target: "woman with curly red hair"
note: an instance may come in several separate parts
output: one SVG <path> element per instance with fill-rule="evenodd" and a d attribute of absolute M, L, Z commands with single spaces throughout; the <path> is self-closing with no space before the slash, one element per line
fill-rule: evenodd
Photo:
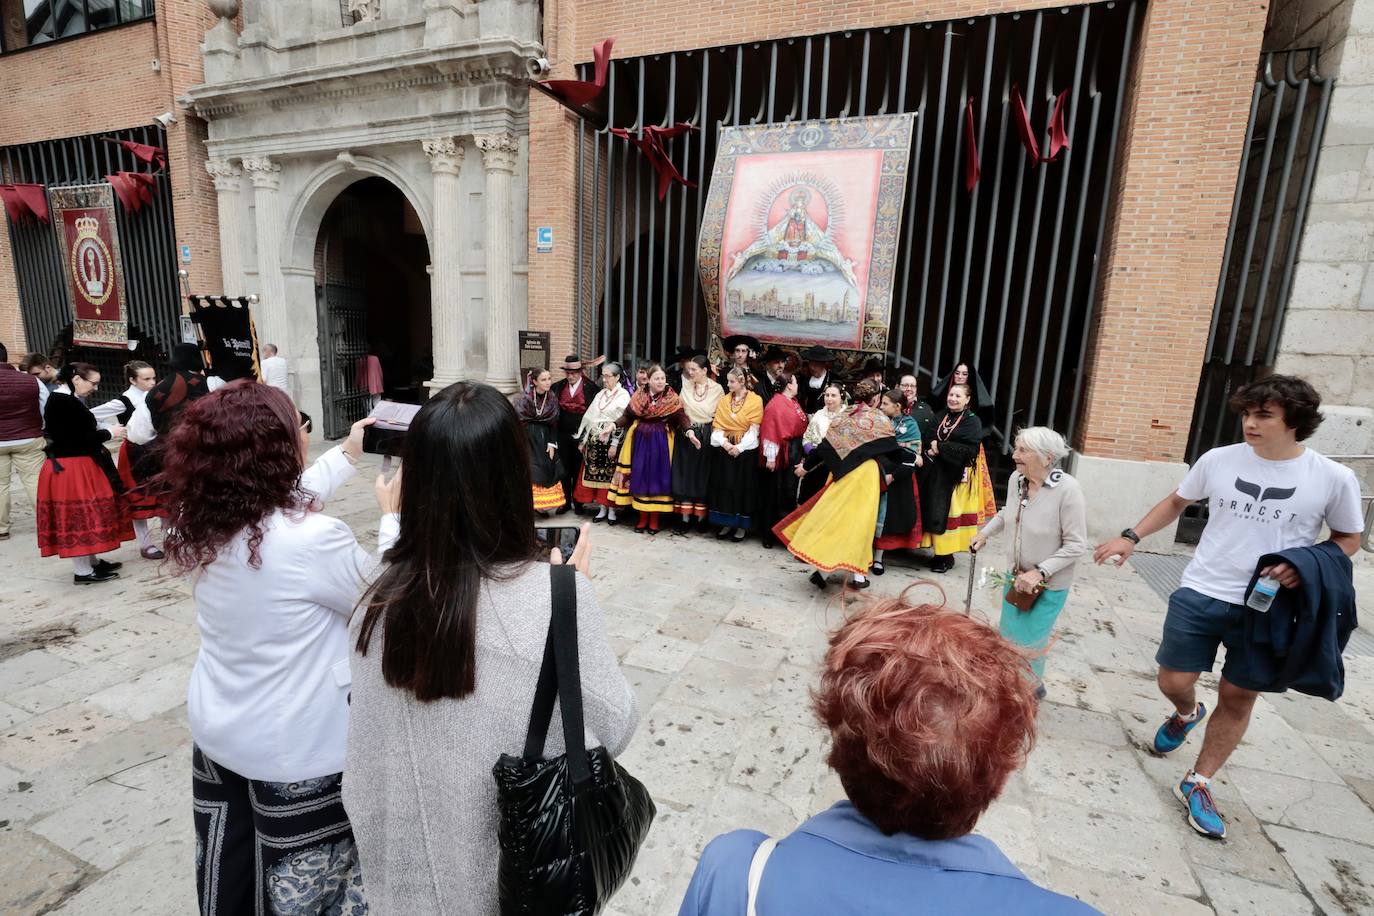
<path fill-rule="evenodd" d="M 1036 703 L 1024 656 L 984 623 L 941 607 L 911 606 L 903 596 L 871 604 L 845 622 L 831 638 L 814 704 L 818 717 L 831 733 L 830 763 L 849 798 L 802 824 L 796 831 L 776 842 L 753 830 L 739 830 L 714 839 L 704 850 L 680 910 L 680 916 L 742 916 L 746 913 L 826 914 L 863 912 L 880 916 L 927 913 L 1091 914 L 1092 907 L 1035 886 L 986 838 L 970 835 L 981 815 L 1001 793 L 1010 775 L 1023 765 L 1035 739 Z"/>
<path fill-rule="evenodd" d="M 156 486 L 169 514 L 165 547 L 169 561 L 190 575 L 202 642 L 188 690 L 188 719 L 194 743 L 192 761 L 199 901 L 201 913 L 279 912 L 365 914 L 354 837 L 340 795 L 347 741 L 350 679 L 347 624 L 362 591 L 369 558 L 347 525 L 320 512 L 331 495 L 354 474 L 368 419 L 355 424 L 347 441 L 304 469 L 309 429 L 284 391 L 247 380 L 233 383 L 191 402 L 161 442 L 163 467 Z M 382 546 L 396 535 L 395 515 L 382 520 Z M 378 479 L 379 500 L 391 493 Z"/>

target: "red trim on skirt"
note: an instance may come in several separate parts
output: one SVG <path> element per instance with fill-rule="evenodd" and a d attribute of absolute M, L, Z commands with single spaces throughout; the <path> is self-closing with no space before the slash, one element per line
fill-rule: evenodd
<path fill-rule="evenodd" d="M 41 556 L 82 557 L 116 549 L 125 541 L 135 538 L 124 503 L 114 492 L 104 472 L 90 456 L 45 460 L 40 474 L 37 507 L 37 538 Z"/>
<path fill-rule="evenodd" d="M 920 501 L 918 483 L 913 476 L 911 484 L 915 500 L 917 518 L 915 524 L 910 531 L 899 535 L 884 535 L 876 538 L 874 544 L 875 548 L 883 550 L 908 549 L 916 549 L 920 547 L 923 536 L 923 527 L 920 516 Z"/>
<path fill-rule="evenodd" d="M 612 508 L 615 504 L 611 501 L 611 491 L 610 487 L 602 488 L 590 488 L 582 481 L 582 475 L 579 475 L 579 479 L 573 491 L 573 499 L 576 504 L 596 504 Z"/>
<path fill-rule="evenodd" d="M 130 442 L 126 438 L 121 444 L 118 455 L 117 468 L 119 478 L 125 488 L 124 501 L 131 518 L 138 519 L 165 518 L 166 514 L 159 506 L 156 500 L 148 496 L 143 484 L 136 480 L 133 471 L 134 459 L 130 452 Z"/>

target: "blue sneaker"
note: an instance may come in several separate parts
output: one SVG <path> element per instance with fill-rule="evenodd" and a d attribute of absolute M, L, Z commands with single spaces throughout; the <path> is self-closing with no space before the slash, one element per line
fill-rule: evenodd
<path fill-rule="evenodd" d="M 1186 777 L 1173 789 L 1175 796 L 1188 808 L 1188 823 L 1198 833 L 1209 838 L 1224 839 L 1226 835 L 1225 823 L 1217 809 L 1208 785 L 1195 782 Z"/>
<path fill-rule="evenodd" d="M 1191 721 L 1186 721 L 1175 711 L 1158 729 L 1154 738 L 1153 746 L 1155 751 L 1161 755 L 1171 753 L 1183 744 L 1190 732 L 1203 721 L 1207 714 L 1205 704 L 1198 702 L 1197 717 Z"/>

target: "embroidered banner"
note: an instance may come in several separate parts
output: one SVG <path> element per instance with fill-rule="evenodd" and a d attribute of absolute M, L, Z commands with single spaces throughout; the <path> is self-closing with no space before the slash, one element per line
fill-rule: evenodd
<path fill-rule="evenodd" d="M 765 342 L 804 346 L 818 343 L 839 351 L 842 364 L 855 361 L 861 353 L 887 351 L 895 275 L 914 115 L 893 115 L 721 128 L 698 248 L 698 259 L 715 357 L 719 357 L 720 337 L 747 333 Z"/>
<path fill-rule="evenodd" d="M 199 326 L 207 357 L 207 374 L 219 376 L 227 382 L 242 378 L 261 378 L 256 334 L 248 301 L 242 298 L 190 295 L 189 300 L 192 307 L 191 320 Z"/>
<path fill-rule="evenodd" d="M 48 194 L 58 243 L 62 254 L 73 315 L 73 345 L 126 349 L 128 327 L 118 230 L 111 186 L 103 184 L 50 188 Z"/>

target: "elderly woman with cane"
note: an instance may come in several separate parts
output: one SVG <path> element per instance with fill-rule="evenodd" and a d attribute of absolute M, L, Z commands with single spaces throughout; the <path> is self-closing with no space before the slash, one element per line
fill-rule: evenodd
<path fill-rule="evenodd" d="M 1076 480 L 1055 466 L 1068 454 L 1068 447 L 1062 435 L 1047 427 L 1030 427 L 1019 431 L 1012 456 L 1016 469 L 1010 478 L 1005 506 L 974 538 L 970 548 L 977 553 L 990 538 L 1009 527 L 1012 533 L 1010 550 L 1014 580 L 1005 593 L 1001 612 L 1000 631 L 1007 639 L 1033 652 L 1031 667 L 1035 675 L 1043 679 L 1046 653 L 1054 625 L 1064 607 L 1079 559 L 1088 552 L 1084 498 Z M 1037 692 L 1043 697 L 1043 682 Z"/>

